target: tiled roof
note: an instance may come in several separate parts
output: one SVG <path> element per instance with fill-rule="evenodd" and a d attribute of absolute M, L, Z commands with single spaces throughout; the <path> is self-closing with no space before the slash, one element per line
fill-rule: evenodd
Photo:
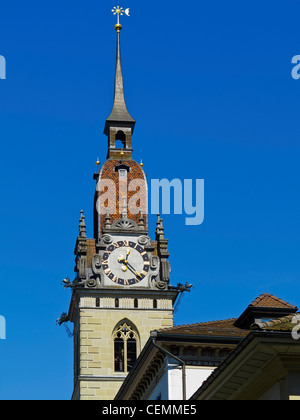
<path fill-rule="evenodd" d="M 159 330 L 159 332 L 164 334 L 185 335 L 192 335 L 215 336 L 240 337 L 248 336 L 249 330 L 243 330 L 234 326 L 235 319 L 226 319 L 228 320 L 212 321 L 208 322 L 177 326 Z"/>
<path fill-rule="evenodd" d="M 192 324 L 176 326 L 159 330 L 159 332 L 163 334 L 200 336 L 223 337 L 245 337 L 249 334 L 251 325 L 253 321 L 245 327 L 243 324 L 239 325 L 237 317 L 232 319 L 214 321 Z M 283 308 L 286 309 L 297 310 L 296 307 L 268 293 L 264 293 L 255 299 L 248 307 L 248 309 L 255 307 L 258 308 L 269 308 L 274 310 Z M 274 315 L 274 320 L 268 322 L 264 322 L 260 324 L 256 324 L 258 328 L 284 330 L 291 328 L 291 321 L 295 314 L 293 313 L 287 316 L 281 317 Z M 270 318 L 272 319 L 271 313 Z"/>
<path fill-rule="evenodd" d="M 267 293 L 264 293 L 255 299 L 250 305 L 250 306 L 259 307 L 282 308 L 296 308 L 296 307 L 284 301 L 283 300 L 272 295 Z"/>

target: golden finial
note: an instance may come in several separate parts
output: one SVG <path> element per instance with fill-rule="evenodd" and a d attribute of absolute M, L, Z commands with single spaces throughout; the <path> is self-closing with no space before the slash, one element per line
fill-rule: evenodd
<path fill-rule="evenodd" d="M 98 157 L 96 162 L 97 168 L 98 173 L 99 172 L 99 168 L 100 164 L 99 158 Z"/>
<path fill-rule="evenodd" d="M 121 153 L 120 154 L 122 158 L 124 155 L 124 150 L 122 149 Z"/>
<path fill-rule="evenodd" d="M 115 31 L 116 29 L 117 33 L 121 33 L 120 32 L 122 28 L 122 25 L 120 24 L 116 24 L 115 27 Z"/>
<path fill-rule="evenodd" d="M 140 165 L 142 168 L 144 165 L 142 161 L 142 160 L 141 158 Z"/>
<path fill-rule="evenodd" d="M 115 7 L 111 10 L 114 15 L 117 15 L 117 23 L 115 26 L 115 28 L 118 34 L 119 34 L 122 28 L 122 26 L 120 23 L 120 14 L 122 17 L 124 13 L 128 16 L 130 16 L 130 9 L 128 8 L 124 10 L 123 7 L 118 6 L 116 7 Z"/>

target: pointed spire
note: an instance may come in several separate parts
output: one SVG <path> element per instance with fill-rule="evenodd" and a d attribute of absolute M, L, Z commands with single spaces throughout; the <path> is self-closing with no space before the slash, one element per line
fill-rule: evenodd
<path fill-rule="evenodd" d="M 117 37 L 117 45 L 116 68 L 115 81 L 114 98 L 114 102 L 112 111 L 110 115 L 106 121 L 104 132 L 107 135 L 109 135 L 109 127 L 115 123 L 119 124 L 121 123 L 131 127 L 133 133 L 135 121 L 128 112 L 127 107 L 125 102 L 123 80 L 121 61 L 120 34 L 120 31 L 122 27 L 121 25 L 116 25 Z"/>

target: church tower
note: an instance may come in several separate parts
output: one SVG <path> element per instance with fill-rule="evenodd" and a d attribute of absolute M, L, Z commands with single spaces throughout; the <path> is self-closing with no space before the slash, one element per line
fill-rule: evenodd
<path fill-rule="evenodd" d="M 162 220 L 158 214 L 154 240 L 149 237 L 148 224 L 148 202 L 147 181 L 142 165 L 133 160 L 132 138 L 134 131 L 135 121 L 129 113 L 125 103 L 121 62 L 120 31 L 119 15 L 124 12 L 122 8 L 114 8 L 119 19 L 116 26 L 117 44 L 116 67 L 113 110 L 105 122 L 104 134 L 108 137 L 107 159 L 101 168 L 98 161 L 98 170 L 94 177 L 96 184 L 94 200 L 94 238 L 88 239 L 86 230 L 85 217 L 82 210 L 79 225 L 79 233 L 75 247 L 75 278 L 72 282 L 68 279 L 64 280 L 65 286 L 72 288 L 72 297 L 68 314 L 61 318 L 59 322 L 69 321 L 74 324 L 74 388 L 72 400 L 101 399 L 106 400 L 113 399 L 148 339 L 150 331 L 173 326 L 173 306 L 179 291 L 169 285 L 170 275 L 169 255 Z"/>

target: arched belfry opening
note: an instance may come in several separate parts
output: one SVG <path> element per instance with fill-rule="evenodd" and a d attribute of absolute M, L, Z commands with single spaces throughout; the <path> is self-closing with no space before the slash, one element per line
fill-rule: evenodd
<path fill-rule="evenodd" d="M 121 157 L 124 159 L 131 159 L 132 155 L 132 146 L 131 142 L 132 130 L 129 126 L 120 127 L 119 124 L 112 124 L 109 129 L 108 136 L 108 158 L 120 159 Z M 125 154 L 121 156 L 121 152 Z"/>
<path fill-rule="evenodd" d="M 123 130 L 119 130 L 115 135 L 114 142 L 114 146 L 113 143 L 110 145 L 116 149 L 126 149 L 128 145 L 127 144 L 127 140 L 125 132 Z"/>
<path fill-rule="evenodd" d="M 126 136 L 124 132 L 125 131 L 119 130 L 116 135 L 116 140 L 120 140 L 123 144 L 125 148 L 126 146 Z"/>

